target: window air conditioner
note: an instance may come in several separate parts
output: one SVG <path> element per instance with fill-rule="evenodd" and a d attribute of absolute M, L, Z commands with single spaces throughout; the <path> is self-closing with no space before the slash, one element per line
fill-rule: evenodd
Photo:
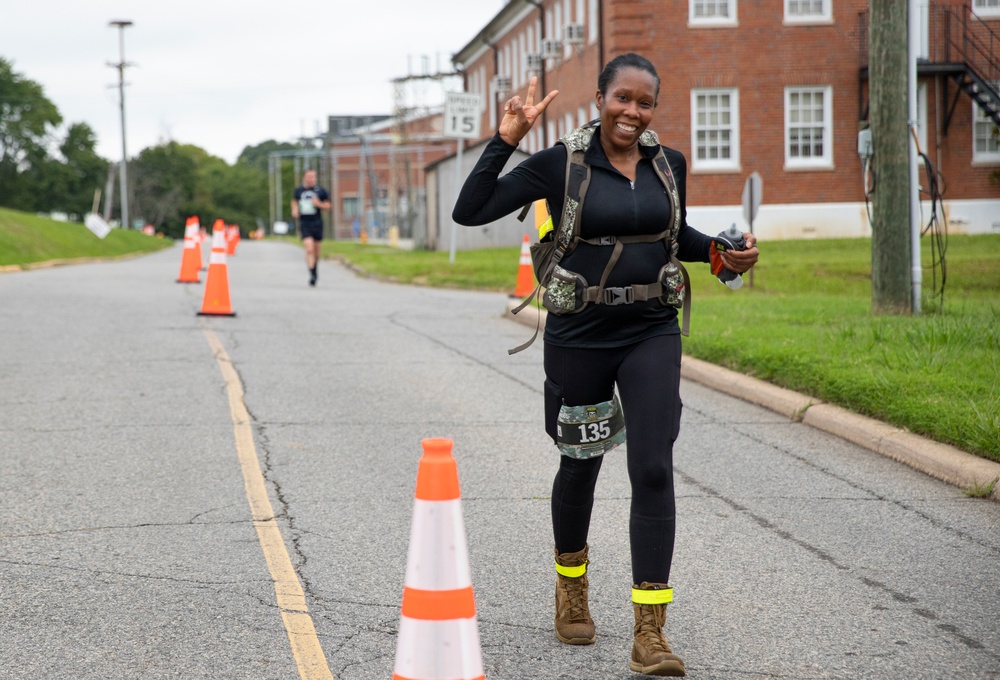
<path fill-rule="evenodd" d="M 544 39 L 542 42 L 542 59 L 558 59 L 562 57 L 562 41 L 555 39 Z"/>
<path fill-rule="evenodd" d="M 542 71 L 543 67 L 543 57 L 539 54 L 528 54 L 526 57 L 526 67 L 528 71 L 537 73 Z"/>
<path fill-rule="evenodd" d="M 570 24 L 565 27 L 564 31 L 565 41 L 570 45 L 578 46 L 583 45 L 585 41 L 584 30 L 584 26 L 581 24 Z"/>
<path fill-rule="evenodd" d="M 494 90 L 499 97 L 504 97 L 511 91 L 511 78 L 505 76 L 497 75 L 493 77 L 493 84 Z"/>

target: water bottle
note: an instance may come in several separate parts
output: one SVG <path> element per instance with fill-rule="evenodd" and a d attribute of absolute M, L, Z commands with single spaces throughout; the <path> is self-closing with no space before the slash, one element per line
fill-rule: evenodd
<path fill-rule="evenodd" d="M 746 247 L 746 241 L 741 231 L 734 222 L 730 227 L 719 234 L 716 238 L 716 247 L 720 250 L 744 250 Z M 718 279 L 729 287 L 734 290 L 740 288 L 743 284 L 743 280 L 741 275 L 727 268 L 723 268 L 717 275 Z"/>

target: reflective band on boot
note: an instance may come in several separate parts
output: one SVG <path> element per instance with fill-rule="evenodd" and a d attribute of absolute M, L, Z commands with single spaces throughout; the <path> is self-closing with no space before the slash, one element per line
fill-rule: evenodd
<path fill-rule="evenodd" d="M 577 566 L 565 566 L 556 562 L 555 564 L 557 573 L 565 577 L 572 578 L 579 578 L 587 573 L 587 563 Z"/>
<path fill-rule="evenodd" d="M 632 587 L 632 602 L 638 604 L 653 605 L 670 603 L 673 599 L 673 592 L 672 588 L 648 590 Z"/>

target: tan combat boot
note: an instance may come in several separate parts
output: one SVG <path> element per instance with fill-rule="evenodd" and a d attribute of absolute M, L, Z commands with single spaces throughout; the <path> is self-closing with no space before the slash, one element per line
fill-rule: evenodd
<path fill-rule="evenodd" d="M 663 634 L 667 603 L 672 601 L 672 589 L 665 585 L 643 582 L 639 587 L 633 587 L 632 594 L 635 621 L 633 646 L 630 662 L 631 670 L 645 675 L 678 677 L 685 675 L 685 668 L 682 660 L 672 652 Z"/>
<path fill-rule="evenodd" d="M 555 596 L 555 630 L 557 638 L 565 644 L 583 645 L 595 643 L 595 626 L 589 612 L 587 565 L 588 545 L 576 553 L 555 553 L 557 577 Z"/>

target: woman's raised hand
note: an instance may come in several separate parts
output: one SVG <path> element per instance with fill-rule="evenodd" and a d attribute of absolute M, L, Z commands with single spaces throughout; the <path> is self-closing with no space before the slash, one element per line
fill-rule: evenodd
<path fill-rule="evenodd" d="M 516 147 L 520 141 L 528 132 L 535 121 L 558 94 L 558 90 L 551 91 L 539 102 L 535 104 L 534 99 L 537 77 L 531 77 L 526 96 L 523 102 L 519 96 L 515 95 L 505 102 L 503 116 L 498 129 L 500 137 L 507 143 Z"/>

